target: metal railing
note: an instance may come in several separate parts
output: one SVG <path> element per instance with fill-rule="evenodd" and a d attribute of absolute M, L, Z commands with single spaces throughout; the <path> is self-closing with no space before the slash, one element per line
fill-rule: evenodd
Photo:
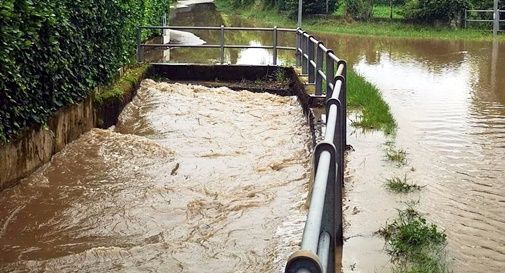
<path fill-rule="evenodd" d="M 160 47 L 221 48 L 221 63 L 224 64 L 224 48 L 261 48 L 273 50 L 272 64 L 277 65 L 277 49 L 295 50 L 296 65 L 301 66 L 301 73 L 309 78 L 307 83 L 315 86 L 315 97 L 322 97 L 325 92 L 325 124 L 324 139 L 316 145 L 313 154 L 314 172 L 315 172 L 312 190 L 310 194 L 310 204 L 301 244 L 299 249 L 289 257 L 285 270 L 286 273 L 335 273 L 335 260 L 336 248 L 343 244 L 342 211 L 342 190 L 344 183 L 344 154 L 346 146 L 346 118 L 347 66 L 345 61 L 337 57 L 331 49 L 326 48 L 322 42 L 300 29 L 232 27 L 169 27 L 149 26 L 139 28 L 137 35 L 137 57 L 140 62 L 143 48 L 148 47 Z M 220 45 L 154 44 L 142 44 L 140 40 L 141 29 L 211 30 L 220 30 Z M 272 31 L 272 46 L 241 45 L 226 45 L 224 31 Z M 277 35 L 280 31 L 296 33 L 296 47 L 278 46 L 277 41 Z"/>
<path fill-rule="evenodd" d="M 185 26 L 142 26 L 137 29 L 137 62 L 143 62 L 143 48 L 170 48 L 174 47 L 185 48 L 220 48 L 220 63 L 225 64 L 225 49 L 229 48 L 236 49 L 256 48 L 259 49 L 272 49 L 272 64 L 277 66 L 277 58 L 278 50 L 296 50 L 296 47 L 280 46 L 278 44 L 278 36 L 280 32 L 289 32 L 294 33 L 297 29 L 279 28 L 275 27 L 271 28 L 238 27 L 226 27 L 222 25 L 219 27 L 207 27 Z M 219 39 L 219 44 L 175 44 L 171 43 L 165 44 L 146 44 L 141 43 L 141 33 L 143 29 L 157 29 L 164 30 L 162 29 L 179 30 L 214 30 L 220 32 Z M 268 46 L 258 45 L 229 45 L 225 43 L 225 31 L 257 31 L 272 32 L 272 45 Z"/>
<path fill-rule="evenodd" d="M 300 249 L 291 255 L 287 263 L 285 273 L 335 273 L 335 248 L 343 244 L 342 211 L 342 188 L 344 184 L 344 155 L 346 144 L 346 62 L 336 57 L 332 50 L 328 49 L 319 41 L 298 28 L 297 33 L 297 64 L 301 64 L 303 73 L 308 73 L 309 82 L 314 82 L 317 90 L 321 91 L 323 79 L 326 83 L 326 128 L 323 141 L 317 144 L 313 154 L 314 168 L 315 172 L 308 214 L 304 230 Z M 322 69 L 325 63 L 325 70 Z"/>
<path fill-rule="evenodd" d="M 505 10 L 493 10 L 465 10 L 464 17 L 464 25 L 467 29 L 469 21 L 470 22 L 480 22 L 493 23 L 493 31 L 496 32 L 501 31 L 500 28 L 499 24 L 505 22 L 505 20 L 500 20 L 500 15 L 505 12 Z M 471 15 L 482 18 L 482 14 L 488 14 L 491 13 L 492 15 L 492 19 L 468 19 L 474 17 Z"/>

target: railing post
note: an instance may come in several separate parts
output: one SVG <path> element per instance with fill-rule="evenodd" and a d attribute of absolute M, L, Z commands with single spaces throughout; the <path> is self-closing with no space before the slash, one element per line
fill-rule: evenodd
<path fill-rule="evenodd" d="M 300 54 L 301 47 L 300 49 L 301 41 L 301 37 L 300 32 L 301 34 L 301 30 L 302 29 L 298 28 L 296 30 L 296 51 L 295 55 L 296 61 L 296 66 L 301 66 L 301 52 Z"/>
<path fill-rule="evenodd" d="M 322 79 L 323 81 L 322 75 L 318 72 L 322 71 L 324 53 L 323 49 L 320 46 L 324 44 L 320 41 L 316 46 L 316 50 L 317 54 L 316 59 L 316 69 L 315 73 L 316 73 L 315 77 L 316 91 L 315 95 L 322 95 Z"/>
<path fill-rule="evenodd" d="M 336 168 L 334 173 L 335 177 L 333 181 L 335 186 L 334 192 L 335 198 L 335 210 L 333 213 L 334 217 L 334 236 L 336 245 L 343 245 L 343 229 L 342 206 L 342 189 L 344 185 L 344 154 L 345 146 L 343 146 L 342 132 L 341 128 L 345 125 L 345 119 L 342 114 L 343 110 L 343 103 L 339 99 L 332 97 L 326 101 L 326 109 L 327 123 L 329 120 L 330 108 L 335 105 L 337 114 L 334 133 L 332 141 L 334 145 L 336 154 Z M 342 76 L 337 76 L 340 81 Z"/>
<path fill-rule="evenodd" d="M 333 79 L 335 75 L 333 58 L 330 57 L 330 54 L 334 54 L 332 50 L 328 50 L 326 54 L 326 98 L 328 99 L 330 94 L 332 93 L 333 89 L 334 82 L 332 82 L 332 78 Z"/>
<path fill-rule="evenodd" d="M 224 25 L 221 25 L 220 34 L 220 59 L 221 64 L 224 64 L 224 38 L 225 40 L 224 31 Z"/>
<path fill-rule="evenodd" d="M 467 26 L 467 9 L 465 9 L 464 14 L 464 27 L 466 30 Z"/>
<path fill-rule="evenodd" d="M 309 36 L 307 39 L 308 53 L 308 83 L 314 83 L 315 81 L 315 69 L 311 62 L 315 60 L 314 44 L 315 45 L 311 40 L 312 36 Z"/>
<path fill-rule="evenodd" d="M 302 74 L 305 75 L 308 73 L 308 60 L 305 56 L 307 53 L 307 39 L 308 35 L 304 31 L 301 35 L 301 53 L 302 70 Z"/>
<path fill-rule="evenodd" d="M 342 134 L 343 146 L 345 149 L 347 144 L 346 139 L 346 132 L 347 132 L 346 128 L 347 114 L 346 110 L 347 110 L 346 104 L 347 100 L 347 66 L 346 61 L 342 60 L 340 60 L 337 64 L 337 66 L 343 65 L 344 68 L 342 72 L 342 86 L 339 100 L 341 101 L 342 105 L 342 115 L 343 115 L 342 119 L 344 120 L 342 128 Z"/>
<path fill-rule="evenodd" d="M 499 19 L 498 4 L 498 0 L 494 0 L 493 13 L 493 35 L 496 36 L 499 30 Z"/>
<path fill-rule="evenodd" d="M 277 36 L 278 34 L 277 30 L 277 26 L 274 26 L 273 31 L 273 65 L 277 65 Z"/>
<path fill-rule="evenodd" d="M 141 40 L 142 42 L 141 33 L 141 29 L 139 26 L 136 31 L 136 38 L 137 48 L 136 55 L 138 64 L 139 63 L 143 61 L 143 49 L 141 46 Z"/>

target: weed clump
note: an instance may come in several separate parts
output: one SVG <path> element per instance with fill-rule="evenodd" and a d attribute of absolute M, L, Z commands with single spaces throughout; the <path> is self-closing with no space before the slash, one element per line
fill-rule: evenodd
<path fill-rule="evenodd" d="M 385 238 L 386 242 L 386 251 L 390 254 L 395 265 L 393 272 L 400 273 L 443 273 L 450 272 L 447 267 L 445 260 L 445 248 L 447 239 L 445 233 L 439 230 L 435 224 L 428 223 L 426 219 L 411 207 L 403 210 L 399 210 L 397 218 L 392 222 L 380 229 L 377 233 Z"/>
<path fill-rule="evenodd" d="M 399 149 L 392 146 L 388 146 L 388 148 L 386 150 L 386 156 L 387 160 L 394 162 L 399 166 L 402 166 L 407 164 L 407 152 L 403 149 L 399 148 Z"/>
<path fill-rule="evenodd" d="M 413 183 L 408 182 L 408 179 L 406 174 L 403 178 L 398 177 L 394 177 L 386 179 L 386 183 L 385 184 L 388 190 L 398 193 L 407 193 L 422 189 L 420 188 L 422 187 L 418 185 Z"/>

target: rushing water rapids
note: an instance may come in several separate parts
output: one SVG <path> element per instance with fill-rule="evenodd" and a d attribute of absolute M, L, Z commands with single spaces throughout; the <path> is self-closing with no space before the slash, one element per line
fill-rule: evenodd
<path fill-rule="evenodd" d="M 0 271 L 64 271 L 100 272 L 109 271 L 132 272 L 280 272 L 287 256 L 296 248 L 300 240 L 306 213 L 304 205 L 309 177 L 310 133 L 296 97 L 282 97 L 264 93 L 238 92 L 223 88 L 212 89 L 199 86 L 162 83 L 145 80 L 136 97 L 123 112 L 114 131 L 95 129 L 87 133 L 53 157 L 52 161 L 16 186 L 5 191 L 0 196 Z"/>

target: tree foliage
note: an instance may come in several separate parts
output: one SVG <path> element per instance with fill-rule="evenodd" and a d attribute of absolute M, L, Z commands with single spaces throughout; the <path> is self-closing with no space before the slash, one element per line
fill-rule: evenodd
<path fill-rule="evenodd" d="M 326 7 L 328 4 L 328 14 L 334 13 L 332 12 L 336 10 L 337 4 L 337 0 L 303 0 L 302 11 L 303 15 L 326 14 Z M 298 10 L 298 0 L 259 0 L 261 5 L 266 8 L 274 8 L 279 12 L 284 14 L 292 18 L 296 18 Z M 256 3 L 254 0 L 228 0 L 234 7 L 249 6 Z"/>
<path fill-rule="evenodd" d="M 346 16 L 348 16 L 356 20 L 367 20 L 371 18 L 373 10 L 373 4 L 372 0 L 345 0 L 345 5 L 346 9 L 345 10 Z"/>
<path fill-rule="evenodd" d="M 447 23 L 460 18 L 464 11 L 464 10 L 469 8 L 470 4 L 468 0 L 410 0 L 405 4 L 404 9 L 404 14 L 405 18 L 418 22 L 429 23 L 439 22 L 443 23 Z"/>
<path fill-rule="evenodd" d="M 79 101 L 88 95 L 95 86 L 108 83 L 119 67 L 130 61 L 135 49 L 135 36 L 136 26 L 144 24 L 158 24 L 161 17 L 169 8 L 168 0 L 1 0 L 0 5 L 0 142 L 11 138 L 24 127 L 34 124 L 43 124 L 53 112 L 63 106 Z"/>

